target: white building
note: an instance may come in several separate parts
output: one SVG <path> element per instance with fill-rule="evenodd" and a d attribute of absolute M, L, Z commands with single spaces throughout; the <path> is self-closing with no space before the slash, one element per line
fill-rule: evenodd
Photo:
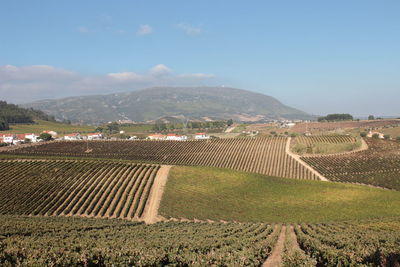
<path fill-rule="evenodd" d="M 379 140 L 380 139 L 384 139 L 384 135 L 383 133 L 370 131 L 367 135 L 367 137 L 371 138 L 375 135 L 378 135 Z"/>
<path fill-rule="evenodd" d="M 196 133 L 195 135 L 195 139 L 198 140 L 205 140 L 210 139 L 210 135 L 209 137 L 206 133 Z"/>
<path fill-rule="evenodd" d="M 34 142 L 39 142 L 39 136 L 38 136 L 33 133 L 27 133 L 26 135 L 25 133 L 25 138 L 23 139 L 27 139 L 31 141 L 30 142 L 36 143 Z"/>
<path fill-rule="evenodd" d="M 14 134 L 7 134 L 2 136 L 3 142 L 4 143 L 12 144 L 16 138 L 16 135 Z"/>
<path fill-rule="evenodd" d="M 64 136 L 64 140 L 70 141 L 81 140 L 82 140 L 82 138 L 80 134 L 78 133 L 71 133 L 73 134 L 68 134 Z"/>
<path fill-rule="evenodd" d="M 98 140 L 103 138 L 102 134 L 100 133 L 89 133 L 87 136 L 87 140 Z"/>
<path fill-rule="evenodd" d="M 173 134 L 168 134 L 166 138 L 166 140 L 179 141 L 183 141 L 187 140 L 187 136 L 183 135 Z"/>
<path fill-rule="evenodd" d="M 165 140 L 166 138 L 166 136 L 161 134 L 152 134 L 148 135 L 147 139 L 152 140 Z"/>

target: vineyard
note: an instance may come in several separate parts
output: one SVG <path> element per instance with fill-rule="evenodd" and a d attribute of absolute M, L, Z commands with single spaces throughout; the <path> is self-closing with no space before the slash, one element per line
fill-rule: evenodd
<path fill-rule="evenodd" d="M 276 137 L 274 138 L 255 138 L 233 139 L 223 139 L 203 141 L 106 141 L 94 141 L 88 142 L 82 141 L 60 142 L 54 142 L 39 146 L 23 148 L 9 152 L 13 154 L 22 155 L 76 157 L 105 158 L 125 159 L 146 162 L 154 162 L 162 164 L 185 165 L 198 165 L 225 168 L 282 177 L 314 180 L 319 178 L 317 176 L 286 153 L 285 148 L 288 139 L 283 137 Z"/>
<path fill-rule="evenodd" d="M 391 221 L 376 221 L 351 223 L 353 222 L 329 224 L 318 224 L 310 225 L 304 224 L 294 227 L 300 247 L 310 257 L 316 260 L 321 266 L 399 266 L 400 262 L 400 223 L 398 219 Z"/>
<path fill-rule="evenodd" d="M 327 178 L 333 181 L 337 181 L 368 184 L 393 189 L 400 190 L 400 145 L 398 142 L 382 140 L 366 139 L 369 149 L 349 154 L 328 156 L 302 157 L 301 159 L 306 162 Z"/>
<path fill-rule="evenodd" d="M 308 180 L 287 179 L 225 169 L 198 166 L 194 167 L 184 166 L 176 166 L 170 170 L 168 179 L 159 210 L 160 215 L 166 218 L 181 218 L 220 221 L 218 220 L 245 222 L 269 222 L 290 223 L 337 221 L 383 217 L 400 216 L 400 195 L 398 191 L 386 190 L 357 185 Z"/>
<path fill-rule="evenodd" d="M 398 219 L 372 221 L 317 224 L 285 225 L 221 223 L 183 223 L 171 222 L 148 225 L 120 220 L 108 220 L 47 217 L 19 217 L 2 215 L 0 219 L 0 265 L 11 266 L 21 265 L 26 266 L 42 266 L 46 265 L 67 266 L 207 266 L 261 266 L 272 253 L 280 235 L 284 237 L 284 248 L 281 252 L 283 266 L 397 266 L 400 262 L 400 224 Z"/>
<path fill-rule="evenodd" d="M 59 215 L 66 216 L 100 217 L 109 218 L 121 218 L 131 220 L 142 218 L 149 194 L 159 167 L 158 165 L 136 164 L 116 162 L 98 161 L 52 160 L 0 160 L 0 184 L 0 214 L 13 214 L 55 216 Z"/>
<path fill-rule="evenodd" d="M 357 141 L 355 137 L 344 135 L 321 135 L 319 136 L 299 136 L 295 138 L 297 143 L 302 144 L 309 146 L 320 143 L 335 144 L 350 143 L 354 143 Z"/>
<path fill-rule="evenodd" d="M 351 136 L 343 135 L 320 135 L 318 136 L 299 136 L 293 139 L 291 143 L 291 150 L 296 153 L 301 155 L 306 154 L 333 154 L 346 152 L 355 151 L 359 150 L 362 146 L 362 141 L 355 138 Z"/>
<path fill-rule="evenodd" d="M 265 224 L 224 224 L 176 223 L 172 222 L 149 225 L 113 220 L 105 220 L 62 218 L 44 218 L 0 217 L 0 264 L 34 266 L 52 265 L 63 266 L 226 266 L 260 266 L 270 253 L 276 241 L 280 228 Z"/>
<path fill-rule="evenodd" d="M 370 120 L 354 121 L 332 122 L 322 122 L 300 123 L 295 125 L 291 130 L 291 131 L 299 133 L 311 132 L 328 131 L 332 131 L 340 129 L 353 128 L 362 128 L 366 129 L 371 128 L 394 127 L 400 125 L 400 120 L 396 119 L 386 120 Z"/>

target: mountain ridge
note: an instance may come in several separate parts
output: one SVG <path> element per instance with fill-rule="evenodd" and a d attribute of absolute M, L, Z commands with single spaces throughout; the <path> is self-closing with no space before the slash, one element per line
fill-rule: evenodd
<path fill-rule="evenodd" d="M 152 87 L 130 92 L 123 92 L 104 95 L 77 96 L 58 99 L 50 99 L 37 101 L 21 105 L 38 109 L 54 116 L 59 120 L 69 120 L 76 123 L 96 124 L 119 120 L 131 120 L 135 122 L 142 122 L 153 121 L 166 116 L 194 118 L 233 119 L 237 121 L 264 121 L 274 119 L 310 119 L 314 117 L 302 111 L 285 105 L 273 97 L 259 93 L 230 87 Z"/>

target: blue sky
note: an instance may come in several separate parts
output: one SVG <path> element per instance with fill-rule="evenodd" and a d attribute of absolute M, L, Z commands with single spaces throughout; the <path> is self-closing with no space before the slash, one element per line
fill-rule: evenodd
<path fill-rule="evenodd" d="M 309 1 L 305 0 L 279 1 L 173 1 L 60 1 L 0 0 L 0 92 L 3 99 L 18 103 L 39 99 L 133 90 L 149 86 L 164 85 L 184 86 L 195 85 L 225 85 L 263 93 L 276 97 L 284 103 L 315 114 L 323 114 L 337 112 L 349 112 L 355 115 L 400 115 L 400 1 L 371 0 L 353 1 Z"/>

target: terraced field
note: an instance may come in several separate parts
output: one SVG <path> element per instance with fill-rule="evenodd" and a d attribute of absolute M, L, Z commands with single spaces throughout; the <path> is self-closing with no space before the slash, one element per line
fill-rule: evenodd
<path fill-rule="evenodd" d="M 303 157 L 301 159 L 306 162 L 327 178 L 333 181 L 347 182 L 368 184 L 393 189 L 400 190 L 400 143 L 394 141 L 366 139 L 369 149 L 364 151 L 352 153 L 351 154 Z"/>
<path fill-rule="evenodd" d="M 90 141 L 52 142 L 45 145 L 30 147 L 25 147 L 8 153 L 19 155 L 76 157 L 106 158 L 125 159 L 146 162 L 154 162 L 162 164 L 183 165 L 198 165 L 232 169 L 269 175 L 283 177 L 314 180 L 318 178 L 315 174 L 303 166 L 297 161 L 287 154 L 285 150 L 288 138 L 283 137 L 277 137 L 273 138 L 255 138 L 233 139 L 223 139 L 203 141 L 103 141 Z"/>
<path fill-rule="evenodd" d="M 142 217 L 155 177 L 160 166 L 156 165 L 123 163 L 119 162 L 94 161 L 58 160 L 0 160 L 0 184 L 0 214 L 14 214 L 55 216 L 59 215 L 66 216 L 100 217 L 109 218 L 119 218 L 131 220 L 135 220 Z"/>

